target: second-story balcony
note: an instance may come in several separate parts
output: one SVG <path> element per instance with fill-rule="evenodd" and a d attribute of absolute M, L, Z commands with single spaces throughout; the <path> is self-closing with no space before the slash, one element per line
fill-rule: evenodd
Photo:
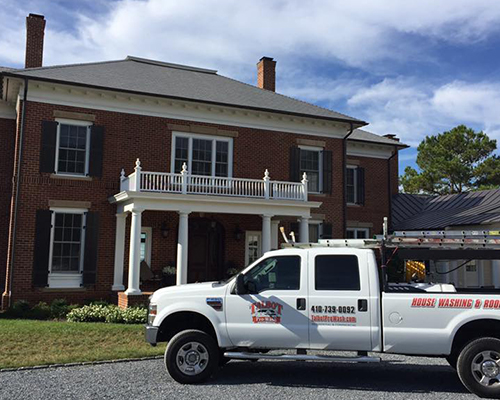
<path fill-rule="evenodd" d="M 270 174 L 266 169 L 262 179 L 256 179 L 194 175 L 189 174 L 185 163 L 180 173 L 173 173 L 142 171 L 140 160 L 137 159 L 133 174 L 126 176 L 123 169 L 121 174 L 120 191 L 161 193 L 236 197 L 300 201 L 307 201 L 308 196 L 307 185 L 307 177 L 305 173 L 301 182 L 274 181 L 270 179 Z"/>

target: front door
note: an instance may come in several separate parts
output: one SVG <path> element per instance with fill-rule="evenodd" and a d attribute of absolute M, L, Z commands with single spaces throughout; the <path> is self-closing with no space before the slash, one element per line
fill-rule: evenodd
<path fill-rule="evenodd" d="M 370 293 L 368 267 L 366 252 L 356 252 L 351 248 L 348 253 L 342 254 L 342 250 L 331 250 L 327 253 L 309 252 L 309 279 L 310 341 L 312 349 L 351 350 L 368 351 L 372 350 L 371 332 L 371 315 L 373 304 L 370 298 Z"/>
<path fill-rule="evenodd" d="M 216 221 L 205 218 L 193 218 L 189 220 L 188 259 L 188 283 L 220 280 L 224 278 L 224 230 L 221 224 Z"/>
<path fill-rule="evenodd" d="M 308 331 L 307 282 L 307 258 L 302 254 L 298 253 L 284 256 L 277 255 L 262 259 L 243 275 L 251 294 L 238 295 L 234 293 L 234 288 L 229 289 L 226 298 L 226 311 L 227 329 L 230 339 L 235 346 L 242 347 L 265 348 L 307 348 L 309 344 Z"/>

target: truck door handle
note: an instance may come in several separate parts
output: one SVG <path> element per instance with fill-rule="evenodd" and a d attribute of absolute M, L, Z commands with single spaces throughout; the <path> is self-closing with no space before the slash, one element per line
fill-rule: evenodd
<path fill-rule="evenodd" d="M 304 298 L 297 298 L 297 310 L 305 310 L 306 308 L 306 299 Z"/>
<path fill-rule="evenodd" d="M 359 299 L 358 302 L 358 311 L 361 312 L 367 312 L 368 310 L 368 303 L 366 299 Z"/>

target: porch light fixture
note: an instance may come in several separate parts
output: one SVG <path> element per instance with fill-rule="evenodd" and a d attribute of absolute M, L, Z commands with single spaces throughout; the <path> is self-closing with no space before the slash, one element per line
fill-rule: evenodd
<path fill-rule="evenodd" d="M 163 222 L 160 229 L 161 230 L 161 234 L 163 238 L 167 238 L 169 233 L 169 229 L 167 224 L 165 223 L 167 222 Z"/>
<path fill-rule="evenodd" d="M 240 241 L 241 240 L 243 235 L 243 231 L 240 229 L 239 225 L 237 225 L 234 231 L 234 237 L 236 241 Z"/>

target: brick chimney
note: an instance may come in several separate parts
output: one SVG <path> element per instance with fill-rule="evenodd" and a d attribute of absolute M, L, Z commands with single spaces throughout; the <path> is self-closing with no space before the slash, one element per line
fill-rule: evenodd
<path fill-rule="evenodd" d="M 45 29 L 46 21 L 43 15 L 29 14 L 26 19 L 26 43 L 25 64 L 25 68 L 34 68 L 42 66 L 43 54 L 44 31 Z"/>
<path fill-rule="evenodd" d="M 258 75 L 257 78 L 257 87 L 271 91 L 275 92 L 276 75 L 275 71 L 276 67 L 276 61 L 269 57 L 262 57 L 257 64 Z"/>
<path fill-rule="evenodd" d="M 400 139 L 396 137 L 398 136 L 395 134 L 387 134 L 383 135 L 383 136 L 389 139 L 391 139 L 399 142 L 400 140 Z"/>

